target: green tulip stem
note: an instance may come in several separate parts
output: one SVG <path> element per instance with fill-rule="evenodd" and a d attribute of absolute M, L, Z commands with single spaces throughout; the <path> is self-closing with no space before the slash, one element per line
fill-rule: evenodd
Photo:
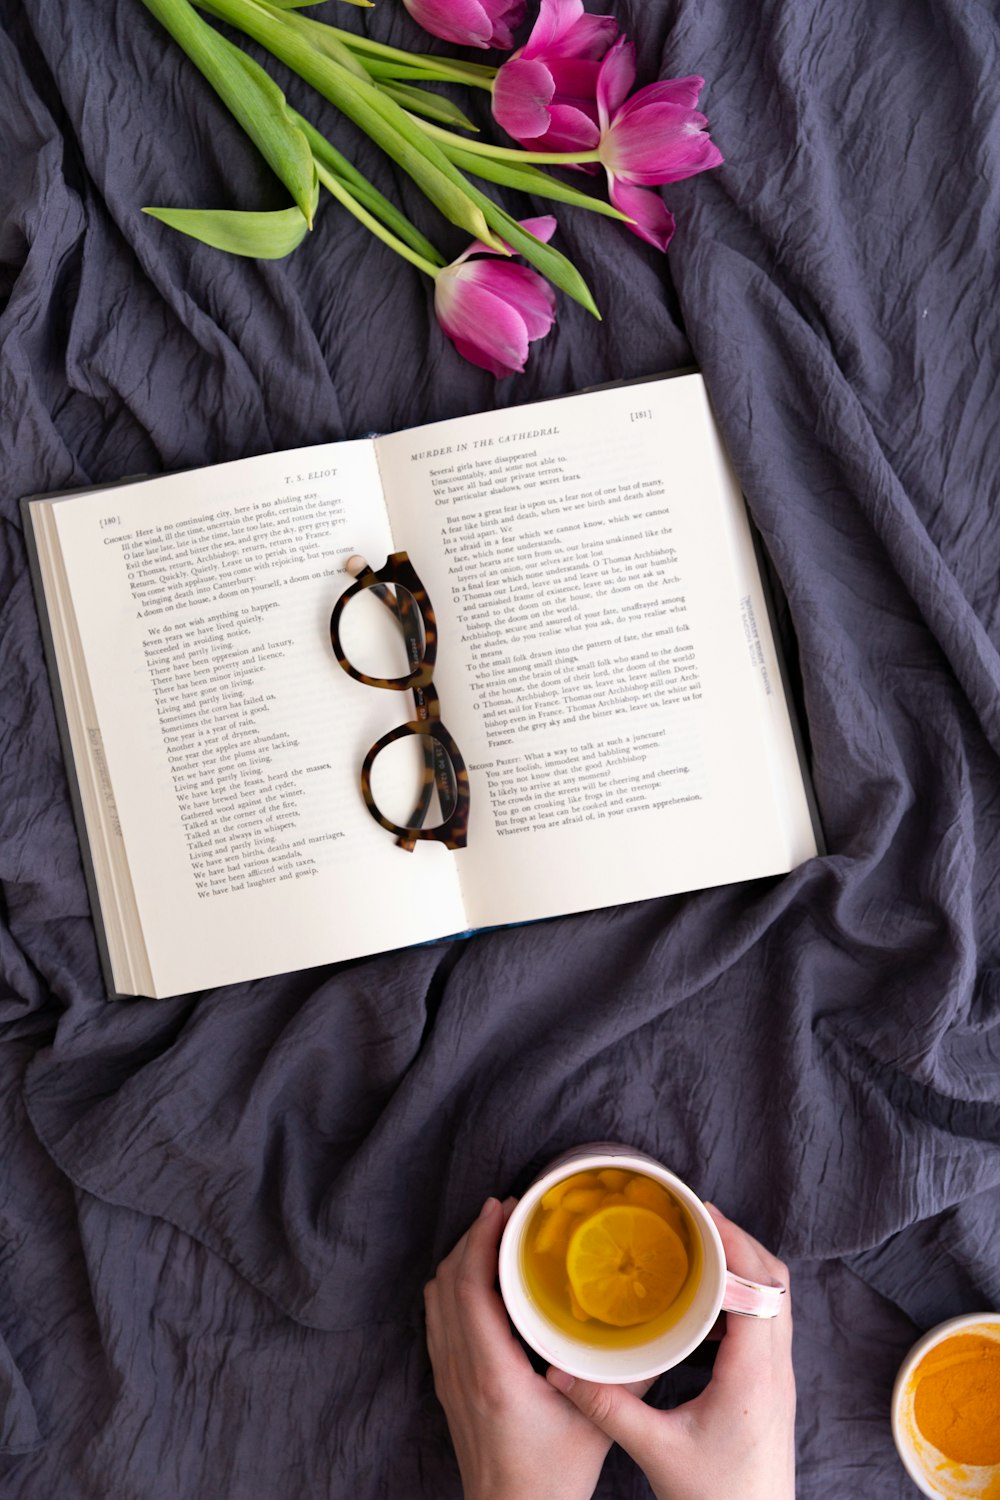
<path fill-rule="evenodd" d="M 384 60 L 414 66 L 460 83 L 491 90 L 498 68 L 464 62 L 435 55 L 407 51 L 376 42 L 366 37 L 326 24 L 324 28 L 352 51 Z"/>
<path fill-rule="evenodd" d="M 526 164 L 555 165 L 575 165 L 600 161 L 600 149 L 563 153 L 530 152 L 519 148 L 496 147 L 489 143 L 473 141 L 450 132 L 425 120 L 415 118 L 415 122 L 423 132 L 444 145 L 461 148 L 464 152 L 491 158 L 496 161 Z"/>
<path fill-rule="evenodd" d="M 376 236 L 403 258 L 434 279 L 441 268 L 434 265 L 393 234 L 360 204 L 339 180 L 321 162 L 316 161 L 316 170 L 320 181 L 345 208 Z"/>

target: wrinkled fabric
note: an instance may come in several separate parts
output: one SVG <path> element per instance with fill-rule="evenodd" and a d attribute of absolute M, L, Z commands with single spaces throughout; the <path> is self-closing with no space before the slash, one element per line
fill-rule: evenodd
<path fill-rule="evenodd" d="M 525 375 L 500 381 L 462 362 L 434 325 L 431 284 L 325 199 L 307 242 L 285 262 L 242 262 L 183 239 L 140 213 L 143 205 L 280 208 L 282 190 L 138 0 L 0 0 L 0 393 L 3 488 L 0 509 L 0 1489 L 5 1500 L 305 1500 L 456 1500 L 461 1491 L 423 1345 L 421 1286 L 489 1193 L 518 1192 L 551 1155 L 576 1142 L 610 1137 L 650 1150 L 791 1262 L 797 1312 L 800 1500 L 900 1500 L 915 1493 L 895 1459 L 887 1414 L 894 1371 L 917 1334 L 946 1316 L 1000 1305 L 1000 798 L 1000 475 L 997 174 L 1000 163 L 1000 33 L 990 8 L 964 0 L 623 1 L 614 12 L 637 46 L 638 82 L 696 74 L 724 167 L 663 190 L 679 228 L 666 258 L 609 222 L 557 205 L 558 243 L 588 275 L 603 322 L 560 296 L 556 329 L 532 350 Z M 426 422 L 692 364 L 700 365 L 785 602 L 781 613 L 829 851 L 786 877 L 565 918 L 165 1001 L 106 1002 L 21 538 L 19 496 Z M 324 103 L 278 68 L 285 91 L 452 257 L 467 238 L 439 222 L 409 183 Z M 402 9 L 383 0 L 374 12 L 331 18 L 398 45 L 427 46 Z M 617 1450 L 597 1490 L 602 1500 L 639 1500 L 649 1489 Z M 705 1383 L 698 1361 L 665 1377 L 654 1399 L 675 1400 Z M 550 206 L 509 193 L 503 201 L 519 218 Z"/>

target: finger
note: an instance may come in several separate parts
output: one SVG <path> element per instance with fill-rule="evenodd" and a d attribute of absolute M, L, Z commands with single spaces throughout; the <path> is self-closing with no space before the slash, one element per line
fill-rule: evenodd
<path fill-rule="evenodd" d="M 779 1320 L 735 1317 L 733 1323 L 774 1323 L 782 1320 L 782 1326 L 790 1320 L 790 1276 L 787 1266 L 746 1231 L 732 1222 L 712 1204 L 705 1204 L 717 1227 L 723 1244 L 727 1268 L 735 1275 L 771 1286 L 777 1285 L 785 1289 Z"/>
<path fill-rule="evenodd" d="M 446 1285 L 449 1279 L 454 1273 L 463 1258 L 469 1230 L 467 1230 L 456 1242 L 450 1251 L 439 1263 L 436 1269 L 435 1278 L 441 1285 Z"/>
<path fill-rule="evenodd" d="M 726 1331 L 720 1342 L 714 1365 L 714 1378 L 752 1380 L 755 1372 L 762 1374 L 766 1369 L 777 1371 L 791 1363 L 792 1323 L 790 1306 L 785 1305 L 775 1317 L 761 1318 L 731 1313 L 726 1314 Z"/>
<path fill-rule="evenodd" d="M 470 1227 L 459 1239 L 439 1264 L 436 1271 L 436 1278 L 444 1283 L 457 1272 L 464 1260 L 470 1235 L 479 1223 L 485 1219 L 488 1223 L 500 1206 L 497 1200 L 491 1196 L 486 1199 L 477 1218 Z"/>
<path fill-rule="evenodd" d="M 487 1198 L 476 1221 L 459 1239 L 445 1258 L 439 1263 L 434 1278 L 424 1287 L 424 1299 L 429 1331 L 433 1327 L 442 1331 L 449 1328 L 457 1332 L 462 1322 L 456 1304 L 456 1287 L 465 1264 L 469 1238 L 476 1226 L 484 1219 L 488 1222 L 499 1206 L 494 1198 Z"/>
<path fill-rule="evenodd" d="M 656 1377 L 652 1377 L 641 1381 L 628 1383 L 624 1385 L 624 1389 L 633 1394 L 640 1397 L 645 1396 L 656 1382 Z"/>
<path fill-rule="evenodd" d="M 503 1303 L 495 1287 L 498 1264 L 498 1245 L 505 1223 L 503 1207 L 495 1198 L 486 1201 L 480 1214 L 465 1236 L 461 1257 L 456 1261 L 451 1288 L 456 1313 L 472 1351 L 492 1355 L 513 1350 L 522 1355 L 513 1337 Z"/>
<path fill-rule="evenodd" d="M 505 1221 L 502 1206 L 495 1197 L 487 1197 L 479 1214 L 463 1238 L 461 1255 L 458 1259 L 457 1268 L 460 1274 L 467 1274 L 483 1284 L 491 1285 L 496 1275 L 497 1249 Z"/>
<path fill-rule="evenodd" d="M 727 1218 L 714 1204 L 706 1203 L 706 1207 L 718 1229 L 725 1253 L 728 1268 L 737 1275 L 748 1278 L 788 1286 L 787 1268 L 753 1236 Z"/>
<path fill-rule="evenodd" d="M 501 1217 L 500 1206 L 492 1196 L 485 1201 L 478 1217 L 439 1265 L 435 1276 L 424 1288 L 425 1319 L 428 1348 L 435 1370 L 444 1366 L 446 1355 L 467 1363 L 470 1344 L 470 1321 L 468 1306 L 474 1300 L 472 1284 L 475 1273 L 475 1256 L 471 1264 L 468 1260 L 469 1242 L 483 1235 L 484 1226 L 488 1238 L 492 1219 Z"/>
<path fill-rule="evenodd" d="M 661 1447 L 669 1421 L 669 1414 L 654 1411 L 625 1386 L 597 1384 L 576 1379 L 550 1365 L 546 1378 L 549 1384 L 562 1393 L 587 1419 L 628 1452 L 641 1467 L 645 1468 L 655 1449 Z"/>
<path fill-rule="evenodd" d="M 444 1347 L 444 1343 L 441 1325 L 442 1321 L 440 1287 L 436 1281 L 431 1281 L 424 1286 L 425 1327 L 428 1350 L 432 1364 L 436 1368 Z"/>
<path fill-rule="evenodd" d="M 726 1320 L 728 1316 L 724 1313 L 720 1313 L 712 1327 L 705 1336 L 706 1342 L 717 1343 L 722 1339 L 725 1334 L 727 1325 Z"/>
<path fill-rule="evenodd" d="M 762 1318 L 727 1313 L 724 1332 L 715 1364 L 714 1378 L 723 1382 L 744 1381 L 766 1368 L 776 1375 L 790 1365 L 792 1324 L 789 1288 L 790 1279 L 787 1267 L 750 1234 L 732 1222 L 713 1205 L 706 1204 L 722 1238 L 728 1268 L 736 1275 L 786 1287 L 786 1294 L 776 1318 Z"/>

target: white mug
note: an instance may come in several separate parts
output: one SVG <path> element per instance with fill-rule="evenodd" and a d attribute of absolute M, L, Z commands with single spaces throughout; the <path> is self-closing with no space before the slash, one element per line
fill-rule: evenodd
<path fill-rule="evenodd" d="M 781 1312 L 786 1288 L 749 1281 L 728 1271 L 718 1229 L 699 1197 L 680 1179 L 647 1154 L 616 1143 L 597 1142 L 575 1148 L 559 1156 L 537 1177 L 516 1205 L 504 1231 L 499 1250 L 499 1275 L 501 1294 L 513 1324 L 528 1344 L 546 1361 L 576 1378 L 602 1383 L 629 1383 L 649 1379 L 677 1365 L 705 1339 L 721 1311 L 771 1318 Z M 524 1276 L 521 1251 L 526 1230 L 537 1203 L 557 1183 L 578 1173 L 611 1168 L 640 1173 L 663 1185 L 685 1209 L 701 1241 L 702 1272 L 692 1300 L 673 1326 L 656 1336 L 626 1348 L 607 1348 L 587 1342 L 583 1327 L 578 1337 L 562 1331 L 544 1314 L 533 1297 Z"/>

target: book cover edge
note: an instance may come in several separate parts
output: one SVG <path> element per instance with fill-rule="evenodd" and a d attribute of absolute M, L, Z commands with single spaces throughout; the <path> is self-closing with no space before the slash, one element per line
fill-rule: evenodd
<path fill-rule="evenodd" d="M 99 960 L 108 1001 L 136 998 L 116 989 L 104 915 L 101 905 L 89 832 L 87 828 L 75 757 L 69 729 L 69 724 L 36 541 L 32 503 L 51 499 L 52 495 L 31 495 L 20 499 L 25 549 L 38 618 L 46 670 L 77 834 L 84 877 L 93 920 Z M 106 487 L 95 485 L 58 493 L 82 493 Z"/>

